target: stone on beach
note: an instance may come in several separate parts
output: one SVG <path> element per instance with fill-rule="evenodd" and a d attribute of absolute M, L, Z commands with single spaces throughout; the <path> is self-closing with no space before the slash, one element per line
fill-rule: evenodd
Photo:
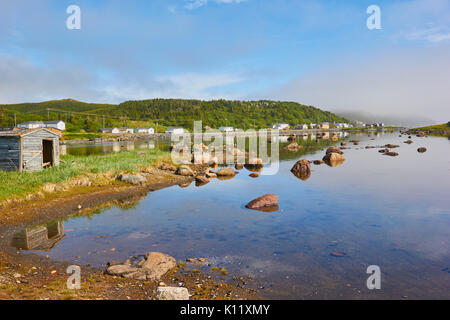
<path fill-rule="evenodd" d="M 189 293 L 187 289 L 182 287 L 175 287 L 159 286 L 157 289 L 156 295 L 156 299 L 159 300 L 189 300 Z"/>
<path fill-rule="evenodd" d="M 122 181 L 123 182 L 129 183 L 133 185 L 140 185 L 146 182 L 146 178 L 140 175 L 125 174 L 121 174 L 120 176 L 119 174 L 118 180 Z"/>
<path fill-rule="evenodd" d="M 279 198 L 276 194 L 267 194 L 250 201 L 246 206 L 246 208 L 257 210 L 266 211 L 273 211 L 278 210 L 278 206 Z"/>
<path fill-rule="evenodd" d="M 187 165 L 183 165 L 177 168 L 175 173 L 178 175 L 185 176 L 193 176 L 194 174 L 193 170 L 188 166 Z"/>
<path fill-rule="evenodd" d="M 110 275 L 141 280 L 158 280 L 165 274 L 176 266 L 176 259 L 170 256 L 159 252 L 151 252 L 143 256 L 135 256 L 128 259 L 123 262 L 109 262 L 105 272 Z M 141 260 L 137 259 L 141 258 Z"/>

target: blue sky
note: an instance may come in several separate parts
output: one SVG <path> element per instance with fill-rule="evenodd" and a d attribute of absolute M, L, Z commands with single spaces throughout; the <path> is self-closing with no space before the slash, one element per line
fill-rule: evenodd
<path fill-rule="evenodd" d="M 0 6 L 0 104 L 63 98 L 73 98 L 85 101 L 118 103 L 125 100 L 165 97 L 211 99 L 263 99 L 292 100 L 332 110 L 353 110 L 377 113 L 409 113 L 437 120 L 450 120 L 450 58 L 450 1 L 446 0 L 358 0 L 339 1 L 299 0 L 136 0 L 132 1 L 44 0 L 2 0 Z M 66 8 L 73 3 L 81 8 L 81 30 L 67 30 L 66 25 Z M 367 30 L 367 6 L 377 4 L 381 10 L 381 30 Z"/>

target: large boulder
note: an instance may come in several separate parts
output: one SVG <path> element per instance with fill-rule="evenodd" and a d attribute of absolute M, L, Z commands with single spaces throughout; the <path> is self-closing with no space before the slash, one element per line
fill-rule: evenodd
<path fill-rule="evenodd" d="M 342 155 L 338 153 L 332 152 L 333 153 L 328 153 L 324 156 L 322 160 L 328 165 L 332 167 L 336 167 L 340 165 L 345 161 L 345 157 Z"/>
<path fill-rule="evenodd" d="M 246 206 L 246 208 L 257 210 L 266 211 L 274 211 L 278 210 L 278 206 L 279 198 L 277 195 L 273 194 L 267 194 L 250 201 Z"/>
<path fill-rule="evenodd" d="M 156 299 L 159 300 L 189 300 L 189 293 L 187 289 L 182 287 L 169 287 L 159 286 L 157 289 L 156 295 Z"/>
<path fill-rule="evenodd" d="M 118 180 L 122 181 L 123 182 L 129 183 L 133 185 L 140 185 L 145 183 L 146 182 L 146 178 L 140 175 L 126 174 L 122 174 L 118 176 Z"/>
<path fill-rule="evenodd" d="M 235 169 L 229 168 L 221 168 L 223 169 L 218 170 L 216 174 L 220 177 L 227 176 L 234 176 L 236 175 L 236 171 L 233 170 Z"/>
<path fill-rule="evenodd" d="M 305 159 L 304 159 L 297 161 L 291 169 L 291 172 L 297 177 L 303 180 L 307 180 L 311 175 L 311 169 L 309 161 Z"/>
<path fill-rule="evenodd" d="M 141 280 L 158 280 L 166 273 L 176 266 L 176 259 L 170 256 L 159 252 L 151 252 L 145 255 L 131 257 L 123 262 L 109 262 L 105 272 L 110 275 Z"/>
<path fill-rule="evenodd" d="M 343 153 L 339 147 L 330 147 L 326 150 L 326 154 L 333 153 L 337 153 L 342 155 Z"/>
<path fill-rule="evenodd" d="M 187 165 L 183 165 L 179 167 L 178 167 L 175 172 L 177 175 L 186 176 L 193 176 L 194 174 L 193 170 L 188 166 Z"/>

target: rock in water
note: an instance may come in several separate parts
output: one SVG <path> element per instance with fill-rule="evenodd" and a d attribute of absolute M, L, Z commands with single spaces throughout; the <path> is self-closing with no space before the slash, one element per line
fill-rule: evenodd
<path fill-rule="evenodd" d="M 408 144 L 412 144 L 414 142 L 411 140 L 406 140 L 408 141 L 404 141 L 404 143 Z"/>
<path fill-rule="evenodd" d="M 385 153 L 383 154 L 385 155 L 392 156 L 396 156 L 400 155 L 396 152 L 387 152 Z"/>
<path fill-rule="evenodd" d="M 296 175 L 302 173 L 310 172 L 310 170 L 311 170 L 309 161 L 305 159 L 300 159 L 302 160 L 297 161 L 291 169 L 291 172 L 295 174 Z"/>
<path fill-rule="evenodd" d="M 336 153 L 342 155 L 343 153 L 340 148 L 336 147 L 330 147 L 326 150 L 326 154 L 332 153 Z"/>
<path fill-rule="evenodd" d="M 194 174 L 193 170 L 188 166 L 184 165 L 182 165 L 176 169 L 175 174 L 183 176 L 193 176 Z"/>
<path fill-rule="evenodd" d="M 186 288 L 178 287 L 173 287 L 161 286 L 157 288 L 156 297 L 157 300 L 189 300 L 189 293 L 187 289 Z"/>
<path fill-rule="evenodd" d="M 389 149 L 393 148 L 397 148 L 400 146 L 398 145 L 391 144 L 387 144 L 383 147 L 387 148 L 391 148 Z"/>
<path fill-rule="evenodd" d="M 421 147 L 416 150 L 420 153 L 423 153 L 427 151 L 427 149 L 425 147 Z"/>
<path fill-rule="evenodd" d="M 248 175 L 251 176 L 249 177 L 255 178 L 259 177 L 259 174 L 255 173 L 252 173 Z"/>
<path fill-rule="evenodd" d="M 236 175 L 236 172 L 231 168 L 224 168 L 217 171 L 217 176 L 232 176 Z"/>
<path fill-rule="evenodd" d="M 278 210 L 278 206 L 279 198 L 277 195 L 273 194 L 267 194 L 250 201 L 246 206 L 247 208 L 256 210 L 267 211 L 274 211 Z"/>
<path fill-rule="evenodd" d="M 145 183 L 146 181 L 145 177 L 144 177 L 140 175 L 125 174 L 121 174 L 120 176 L 119 174 L 118 180 L 129 183 L 135 185 L 140 185 Z"/>
<path fill-rule="evenodd" d="M 235 169 L 237 170 L 241 170 L 245 167 L 244 166 L 243 164 L 239 164 L 239 163 L 235 165 Z"/>
<path fill-rule="evenodd" d="M 118 276 L 140 280 L 158 280 L 166 273 L 176 266 L 176 260 L 171 256 L 158 252 L 151 252 L 143 256 L 135 256 L 130 258 L 123 262 L 110 262 L 105 272 L 110 275 Z"/>
<path fill-rule="evenodd" d="M 342 165 L 345 160 L 345 158 L 343 155 L 336 153 L 332 152 L 325 155 L 322 160 L 328 165 L 332 167 L 336 167 L 340 165 Z"/>
<path fill-rule="evenodd" d="M 312 162 L 316 165 L 320 165 L 324 163 L 324 161 L 322 160 L 315 160 Z"/>
<path fill-rule="evenodd" d="M 295 142 L 293 142 L 291 143 L 287 146 L 284 149 L 291 152 L 297 152 L 298 150 L 302 148 L 303 147 Z"/>

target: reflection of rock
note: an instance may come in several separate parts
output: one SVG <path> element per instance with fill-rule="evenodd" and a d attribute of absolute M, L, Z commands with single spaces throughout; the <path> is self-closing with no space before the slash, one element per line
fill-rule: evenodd
<path fill-rule="evenodd" d="M 384 154 L 384 155 L 391 156 L 396 156 L 400 155 L 396 152 L 387 152 L 385 153 Z"/>
<path fill-rule="evenodd" d="M 342 165 L 345 160 L 345 157 L 340 154 L 336 153 L 332 152 L 334 153 L 329 153 L 324 156 L 322 160 L 328 165 L 331 167 L 336 167 Z"/>
<path fill-rule="evenodd" d="M 283 148 L 286 150 L 292 152 L 296 152 L 303 147 L 295 142 L 292 143 L 291 143 L 287 146 Z"/>
<path fill-rule="evenodd" d="M 420 153 L 423 153 L 427 151 L 427 149 L 425 147 L 421 147 L 416 150 Z"/>
<path fill-rule="evenodd" d="M 296 135 L 293 134 L 289 136 L 287 140 L 290 142 L 296 141 Z"/>
<path fill-rule="evenodd" d="M 178 175 L 185 176 L 193 176 L 194 174 L 193 170 L 188 166 L 184 165 L 181 166 L 177 168 L 175 173 Z"/>
<path fill-rule="evenodd" d="M 291 169 L 291 172 L 297 177 L 303 180 L 307 180 L 311 175 L 311 170 L 309 161 L 305 159 L 303 159 L 298 161 L 297 161 Z"/>
<path fill-rule="evenodd" d="M 192 180 L 189 180 L 189 181 L 182 183 L 181 183 L 178 185 L 182 188 L 186 188 L 190 186 L 192 182 Z"/>
<path fill-rule="evenodd" d="M 235 169 L 238 170 L 242 170 L 244 167 L 244 165 L 239 163 L 235 165 Z"/>
<path fill-rule="evenodd" d="M 384 153 L 389 152 L 389 149 L 385 148 L 386 149 L 381 149 L 377 152 Z"/>
<path fill-rule="evenodd" d="M 397 148 L 400 146 L 398 145 L 391 144 L 387 144 L 383 147 L 391 149 L 392 148 Z"/>
<path fill-rule="evenodd" d="M 196 177 L 195 178 L 196 182 L 196 186 L 201 186 L 205 185 L 211 181 L 206 177 L 202 176 L 198 176 Z"/>
<path fill-rule="evenodd" d="M 247 163 L 243 166 L 249 171 L 258 173 L 262 172 L 262 169 L 264 166 L 262 162 L 258 162 L 258 161 L 255 163 Z"/>
<path fill-rule="evenodd" d="M 178 287 L 165 287 L 161 286 L 157 288 L 156 297 L 157 300 L 189 300 L 189 293 L 187 289 L 186 288 Z"/>
<path fill-rule="evenodd" d="M 232 179 L 236 176 L 234 175 L 232 176 L 217 176 L 217 179 L 223 181 Z"/>
<path fill-rule="evenodd" d="M 259 177 L 259 174 L 255 173 L 252 173 L 248 175 L 251 176 L 249 177 L 255 178 Z"/>
<path fill-rule="evenodd" d="M 277 195 L 273 194 L 266 194 L 251 201 L 245 206 L 250 209 L 259 210 L 263 211 L 270 212 L 278 210 L 278 204 L 279 198 Z"/>
<path fill-rule="evenodd" d="M 320 165 L 324 163 L 324 161 L 322 160 L 315 160 L 312 162 L 316 165 Z"/>
<path fill-rule="evenodd" d="M 54 247 L 65 237 L 64 230 L 63 221 L 55 221 L 45 224 L 26 228 L 14 234 L 11 244 L 12 246 L 22 250 L 41 250 L 48 251 Z"/>
<path fill-rule="evenodd" d="M 166 273 L 176 266 L 176 260 L 171 256 L 158 252 L 151 252 L 143 256 L 135 256 L 130 258 L 123 262 L 110 262 L 105 272 L 110 275 L 141 280 L 158 280 Z"/>

